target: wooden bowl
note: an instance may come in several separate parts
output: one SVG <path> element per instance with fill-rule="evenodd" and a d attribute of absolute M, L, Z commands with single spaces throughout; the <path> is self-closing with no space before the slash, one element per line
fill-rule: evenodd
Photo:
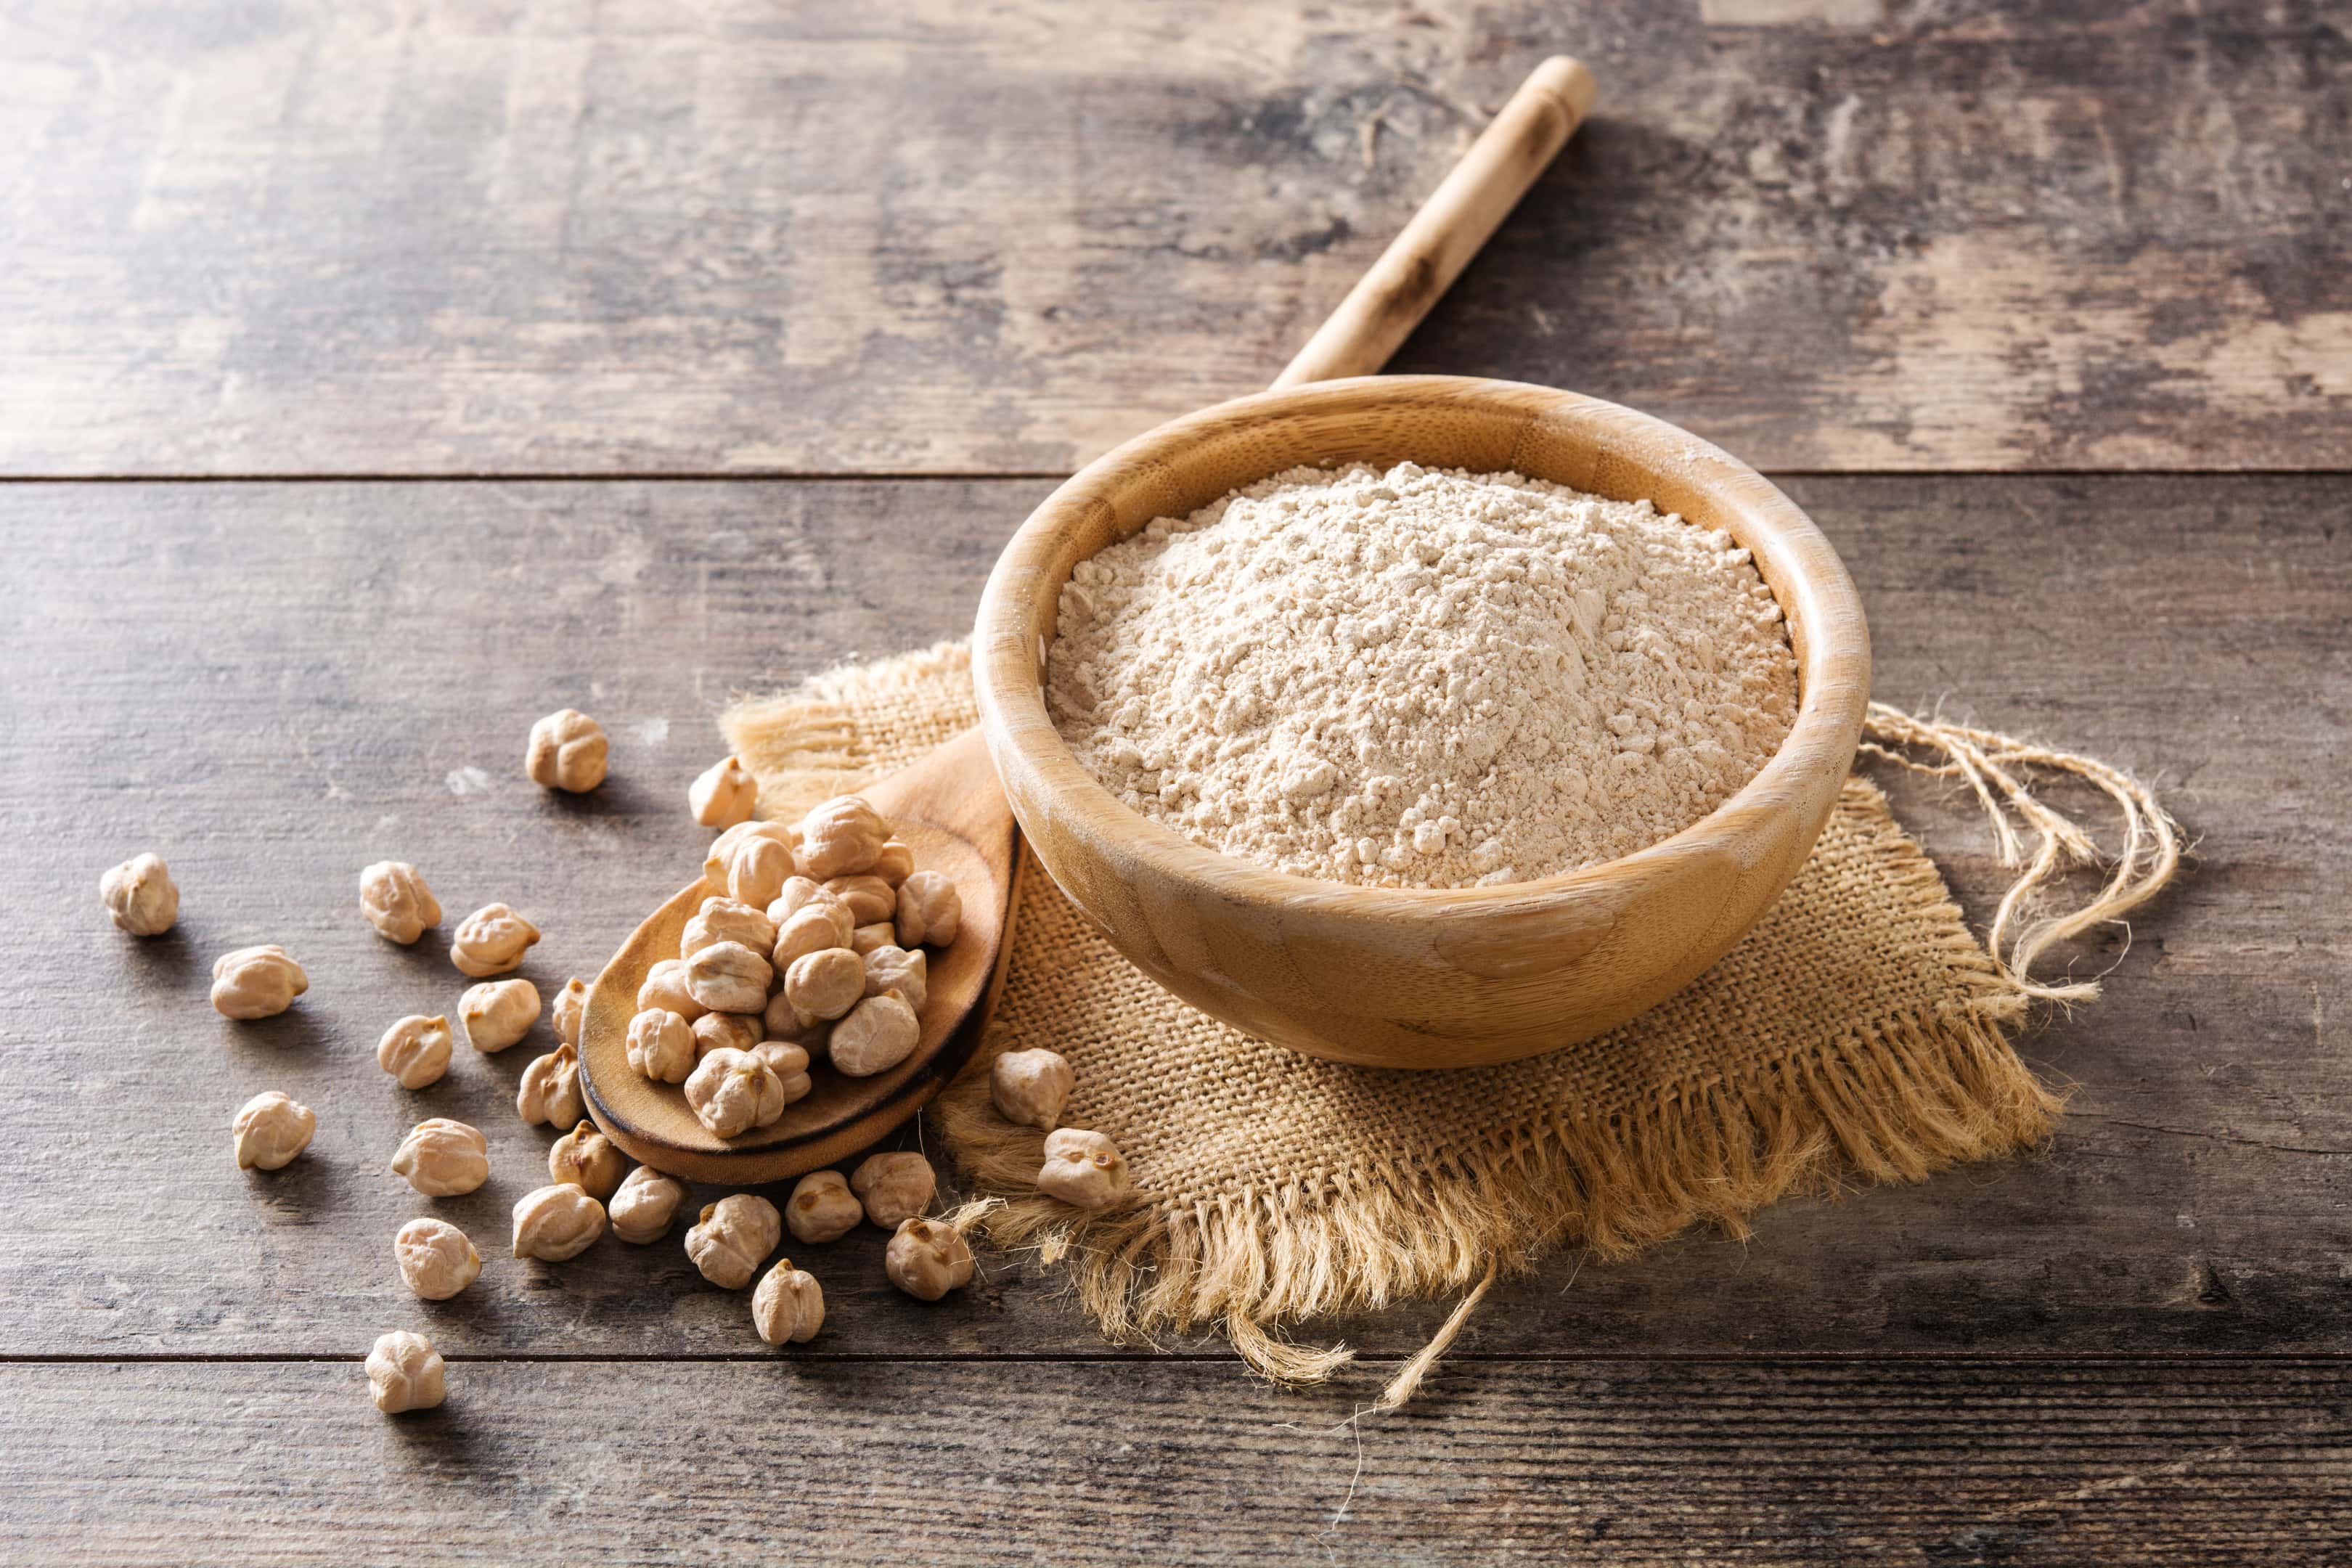
<path fill-rule="evenodd" d="M 974 677 L 990 751 L 1022 828 L 1058 885 L 1128 959 L 1189 1004 L 1247 1033 L 1333 1060 L 1430 1069 L 1504 1061 L 1575 1044 L 1625 1021 L 1685 985 L 1737 943 L 1796 875 L 1832 808 L 1857 747 L 1871 667 L 1864 610 L 1842 563 L 1811 521 L 1773 485 L 1710 444 L 1633 410 L 1555 389 L 1483 378 L 1359 377 L 1246 396 L 1161 426 L 1108 454 L 1059 487 L 1009 542 L 985 588 L 975 628 Z M 1160 517 L 1187 514 L 1226 492 L 1296 465 L 1387 464 L 1408 459 L 1427 467 L 1521 473 L 1620 500 L 1644 499 L 1746 545 L 1783 610 L 1798 662 L 1801 706 L 1790 735 L 1759 773 L 1714 813 L 1656 846 L 1591 868 L 1504 887 L 1444 890 L 1367 888 L 1295 877 L 1203 848 L 1123 805 L 1082 767 L 1051 724 L 1040 684 L 1061 588 L 1076 563 Z"/>

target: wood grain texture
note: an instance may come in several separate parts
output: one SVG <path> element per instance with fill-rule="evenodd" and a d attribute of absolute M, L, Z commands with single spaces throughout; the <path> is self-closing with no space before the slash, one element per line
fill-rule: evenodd
<path fill-rule="evenodd" d="M 445 1212 L 494 1255 L 513 1198 L 541 1181 L 547 1136 L 513 1118 L 512 1082 L 547 1032 L 499 1058 L 462 1057 L 443 1086 L 408 1095 L 374 1068 L 371 1046 L 391 1017 L 451 1004 L 463 985 L 436 938 L 395 950 L 358 918 L 357 869 L 389 854 L 415 859 L 454 910 L 506 898 L 545 929 L 524 970 L 546 993 L 595 966 L 702 858 L 683 792 L 720 745 L 709 718 L 731 690 L 775 688 L 847 652 L 878 655 L 961 629 L 995 549 L 1050 487 L 1041 482 L 0 486 L 0 552 L 21 590 L 0 597 L 0 888 L 12 961 L 0 974 L 0 1162 L 17 1197 L 0 1210 L 0 1353 L 341 1354 L 412 1311 L 462 1353 L 761 1355 L 741 1300 L 699 1282 L 676 1239 L 646 1250 L 606 1241 L 570 1266 L 490 1261 L 466 1301 L 420 1310 L 394 1276 L 389 1237 L 413 1214 Z M 2028 1035 L 2025 1054 L 2076 1094 L 2049 1155 L 1958 1172 L 1920 1187 L 1772 1207 L 1745 1247 L 1696 1234 L 1622 1267 L 1566 1257 L 1498 1289 L 1464 1341 L 1470 1353 L 2340 1352 L 2352 1339 L 2342 1020 L 2352 1016 L 2352 828 L 2340 759 L 2352 752 L 2352 479 L 1822 479 L 1788 485 L 1847 559 L 1873 616 L 1879 698 L 1950 710 L 2093 752 L 2156 779 L 2199 838 L 2199 861 L 2131 932 L 2080 954 L 2085 971 L 2119 962 L 2105 999 Z M 922 1310 L 881 1282 L 877 1231 L 804 1256 L 834 1302 L 825 1342 L 844 1353 L 1093 1354 L 1108 1350 L 1044 1277 L 1003 1261 L 951 1311 Z M 475 1120 L 490 1138 L 495 1173 L 481 1195 L 433 1205 L 382 1170 L 402 1131 L 429 1113 Z M 313 990 L 281 1019 L 231 1026 L 205 1007 L 203 975 L 214 952 L 281 940 L 309 966 Z M 520 776 L 530 721 L 563 702 L 599 715 L 614 739 L 612 781 L 581 800 L 550 797 Z M 1892 778 L 1900 805 L 1980 919 L 2004 881 L 1972 805 Z M 150 844 L 167 855 L 185 895 L 177 934 L 142 945 L 106 926 L 94 890 L 103 868 Z M 320 1111 L 313 1152 L 275 1177 L 235 1171 L 226 1130 L 236 1104 L 275 1085 Z M 1409 1353 L 1444 1313 L 1427 1302 L 1366 1322 L 1318 1327 L 1374 1353 Z"/>
<path fill-rule="evenodd" d="M 1063 889 L 1128 960 L 1190 1005 L 1244 1032 L 1318 1056 L 1368 1066 L 1435 1069 L 1509 1061 L 1591 1039 L 1679 991 L 1744 938 L 1805 863 L 1851 769 L 1870 689 L 1869 630 L 1849 574 L 1811 521 L 1783 493 L 1730 456 L 1645 415 L 1565 392 L 1468 377 L 1370 377 L 1274 390 L 1204 410 L 1135 437 L 1072 477 L 1022 525 L 989 576 L 973 634 L 974 683 L 988 743 L 1026 840 Z M 1717 810 L 1663 842 L 1607 863 L 1498 888 L 1391 889 L 1307 880 L 1213 851 L 1123 805 L 1071 752 L 1045 706 L 1045 665 L 1064 590 L 1077 564 L 1163 517 L 1187 515 L 1232 491 L 1302 465 L 1368 463 L 1380 469 L 1407 459 L 1436 469 L 1507 470 L 1679 513 L 1747 548 L 1782 610 L 1801 688 L 1795 724 L 1766 766 Z"/>
<path fill-rule="evenodd" d="M 996 1366 L 838 1363 L 772 1355 L 764 1365 L 453 1363 L 442 1407 L 388 1420 L 374 1412 L 352 1362 L 236 1365 L 9 1365 L 0 1371 L 0 1487 L 13 1539 L 57 1564 L 508 1562 L 589 1554 L 601 1563 L 931 1562 L 1816 1563 L 1990 1564 L 2340 1563 L 2352 1548 L 2352 1377 L 2340 1363 L 2130 1368 L 2076 1364 L 1908 1365 L 1449 1364 L 1441 1384 L 1402 1415 L 1343 1425 L 1354 1405 L 1337 1394 L 1285 1395 L 1202 1364 Z"/>
<path fill-rule="evenodd" d="M 1152 423 L 1256 387 L 1302 343 L 1537 59 L 1571 49 L 1608 84 L 1607 100 L 1392 366 L 1558 384 L 1646 409 L 1770 469 L 2343 467 L 2352 463 L 2352 209 L 2339 186 L 2352 52 L 2341 10 L 2315 0 L 2038 7 L 1732 0 L 1666 7 L 1517 0 L 1463 9 L 1372 0 L 1286 9 L 1221 0 L 1180 8 L 1071 0 L 690 7 L 638 0 L 460 8 L 327 0 L 173 5 L 10 0 L 0 11 L 11 89 L 0 100 L 0 472 L 51 474 L 1066 471 Z"/>

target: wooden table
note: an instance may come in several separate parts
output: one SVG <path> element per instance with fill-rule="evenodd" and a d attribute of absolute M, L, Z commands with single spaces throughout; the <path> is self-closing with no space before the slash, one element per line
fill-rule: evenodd
<path fill-rule="evenodd" d="M 1883 7 L 1876 0 L 1142 5 L 1041 0 L 897 5 L 7 4 L 0 107 L 0 1557 L 56 1563 L 835 1560 L 2305 1563 L 2352 1553 L 2352 37 L 2326 5 Z M 593 970 L 704 841 L 680 807 L 728 696 L 962 630 L 996 547 L 1057 476 L 1129 432 L 1265 380 L 1536 58 L 1567 47 L 1596 67 L 1604 106 L 1394 366 L 1522 377 L 1614 397 L 1692 427 L 1780 478 L 1847 557 L 1874 617 L 1880 694 L 2091 751 L 2158 781 L 2199 841 L 2194 868 L 2130 932 L 2071 955 L 2109 994 L 2022 1041 L 2074 1106 L 2047 1154 L 1763 1215 L 1748 1246 L 1695 1234 L 1626 1266 L 1566 1256 L 1499 1289 L 1417 1405 L 1348 1421 L 1447 1304 L 1318 1328 L 1362 1349 L 1360 1373 L 1303 1395 L 1253 1383 L 1217 1340 L 1108 1346 L 1038 1269 L 999 1258 L 964 1299 L 924 1308 L 882 1284 L 877 1232 L 822 1249 L 825 1335 L 782 1357 L 671 1244 L 541 1267 L 503 1257 L 507 1205 L 537 1179 L 546 1137 L 503 1109 L 530 1049 L 465 1060 L 424 1095 L 392 1088 L 369 1049 L 390 1017 L 457 999 L 442 949 L 393 950 L 356 918 L 356 868 L 384 855 L 419 861 L 454 913 L 501 898 L 542 916 L 541 989 Z M 382 1163 L 421 1113 L 478 1121 L 493 1141 L 491 1185 L 439 1207 L 498 1255 L 463 1301 L 420 1305 L 399 1286 L 388 1238 L 422 1204 Z M 258 940 L 292 947 L 313 989 L 282 1018 L 232 1026 L 203 1004 L 211 956 Z M 585 799 L 546 796 L 520 773 L 529 721 L 572 703 L 614 734 L 614 778 Z M 428 1415 L 380 1418 L 356 1363 L 378 1331 L 416 1324 L 450 1354 L 450 1401 Z M 175 933 L 135 943 L 102 921 L 98 872 L 152 846 L 186 892 Z M 319 1108 L 312 1153 L 275 1176 L 234 1169 L 229 1115 L 265 1086 Z M 1977 914 L 2000 877 L 1970 808 L 1913 786 L 1899 800 Z"/>

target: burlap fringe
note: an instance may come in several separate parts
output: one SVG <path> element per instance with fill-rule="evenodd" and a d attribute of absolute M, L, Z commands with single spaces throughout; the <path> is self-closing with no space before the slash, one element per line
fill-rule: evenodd
<path fill-rule="evenodd" d="M 1684 1088 L 1634 1111 L 1598 1120 L 1564 1106 L 1532 1134 L 1468 1151 L 1450 1173 L 1480 1196 L 1468 1206 L 1421 1173 L 1398 1167 L 1355 1173 L 1349 1182 L 1088 1217 L 1033 1195 L 1037 1136 L 988 1111 L 984 1097 L 944 1096 L 930 1113 L 979 1192 L 995 1193 L 950 1216 L 959 1227 L 1061 1267 L 1080 1303 L 1115 1341 L 1219 1329 L 1255 1371 L 1288 1384 L 1319 1384 L 1355 1357 L 1349 1347 L 1297 1344 L 1283 1327 L 1451 1291 L 1466 1291 L 1432 1341 L 1391 1376 L 1374 1409 L 1395 1409 L 1417 1393 L 1498 1276 L 1522 1270 L 1549 1247 L 1578 1240 L 1603 1258 L 1623 1257 L 1705 1221 L 1744 1238 L 1752 1211 L 1797 1192 L 1833 1193 L 1849 1183 L 1915 1182 L 1944 1167 L 2029 1146 L 2046 1138 L 2063 1103 L 2016 1058 L 2005 1037 L 2034 998 L 2070 1002 L 2095 994 L 2096 982 L 2036 983 L 2028 972 L 2052 944 L 2123 915 L 2164 887 L 2179 863 L 2179 830 L 2145 787 L 2100 762 L 1872 705 L 1864 750 L 1911 769 L 1966 781 L 1991 816 L 2003 863 L 2023 868 L 1997 910 L 1990 940 L 1999 981 L 1969 1004 L 1930 1021 L 1891 1025 L 1871 1037 L 1831 1041 L 1758 1079 Z M 746 762 L 768 782 L 766 811 L 852 787 L 872 769 L 837 703 L 950 676 L 964 650 L 946 643 L 880 667 L 835 672 L 789 698 L 736 709 L 726 724 Z M 2076 910 L 2029 918 L 2028 907 L 2066 868 L 2100 858 L 2091 836 L 2028 789 L 2030 769 L 2074 775 L 2106 793 L 2124 816 L 2124 845 L 2097 895 Z M 2030 855 L 2010 818 L 2012 812 L 2037 837 Z"/>

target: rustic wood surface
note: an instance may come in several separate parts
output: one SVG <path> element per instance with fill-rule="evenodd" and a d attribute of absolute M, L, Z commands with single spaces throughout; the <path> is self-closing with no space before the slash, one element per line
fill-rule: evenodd
<path fill-rule="evenodd" d="M 0 1560 L 77 1563 L 817 1560 L 2332 1563 L 2352 1558 L 2352 1120 L 2342 1021 L 2352 1015 L 2352 291 L 2343 127 L 2352 55 L 2343 16 L 2318 5 L 1915 6 L 1886 0 L 1698 0 L 1678 7 L 988 4 L 868 8 L 268 4 L 0 5 L 0 895 L 10 960 L 0 980 Z M 2153 779 L 2197 837 L 2197 860 L 2158 907 L 2070 958 L 2109 993 L 2021 1042 L 2074 1103 L 2047 1153 L 1764 1213 L 1748 1245 L 1696 1233 L 1622 1265 L 1565 1254 L 1498 1288 L 1414 1406 L 1349 1422 L 1447 1303 L 1302 1330 L 1358 1346 L 1368 1364 L 1306 1394 L 1252 1383 L 1216 1339 L 1107 1346 L 1038 1268 L 996 1257 L 964 1297 L 925 1308 L 881 1281 L 879 1231 L 794 1252 L 832 1308 L 817 1342 L 774 1352 L 669 1239 L 546 1267 L 506 1256 L 507 1206 L 541 1177 L 549 1135 L 513 1116 L 513 1081 L 549 1034 L 406 1093 L 373 1064 L 383 1025 L 463 989 L 440 938 L 394 949 L 358 919 L 357 868 L 388 854 L 418 860 L 453 914 L 504 898 L 546 929 L 525 970 L 545 993 L 594 969 L 702 856 L 682 803 L 729 696 L 967 629 L 987 567 L 1056 475 L 1159 418 L 1265 384 L 1536 59 L 1565 48 L 1594 64 L 1600 110 L 1393 364 L 1572 385 L 1681 422 L 1781 479 L 1842 552 L 1872 617 L 1878 696 L 2084 749 Z M 366 1405 L 358 1359 L 388 1327 L 425 1327 L 454 1359 L 446 1407 L 391 1422 Z M 204 1005 L 214 954 L 275 939 L 309 965 L 313 989 L 281 1019 L 231 1026 Z M 1895 776 L 1896 804 L 1980 918 L 2004 880 L 1972 805 Z M 614 778 L 588 798 L 548 796 L 520 776 L 529 721 L 569 703 L 606 721 Z M 432 1204 L 383 1168 L 411 1121 L 467 1118 L 490 1139 L 491 1185 Z M 467 1227 L 487 1267 L 458 1302 L 409 1298 L 388 1256 L 399 1223 L 433 1211 Z M 152 846 L 185 890 L 176 932 L 139 943 L 103 922 L 98 873 Z M 275 1175 L 234 1169 L 228 1118 L 273 1085 L 320 1110 L 313 1151 Z"/>
<path fill-rule="evenodd" d="M 2025 6 L 1876 0 L 1504 0 L 1476 6 L 1362 0 L 1308 5 L 937 0 L 894 5 L 421 5 L 352 0 L 192 5 L 0 4 L 0 470 L 19 474 L 1064 472 L 1145 425 L 1263 384 L 1307 337 L 1533 64 L 1561 48 L 1588 61 L 1602 87 L 1598 111 L 1391 368 L 1521 377 L 1625 402 L 1691 428 L 1766 469 L 2344 467 L 2352 462 L 2352 205 L 2340 184 L 2352 49 L 2343 8 L 2317 0 Z"/>

